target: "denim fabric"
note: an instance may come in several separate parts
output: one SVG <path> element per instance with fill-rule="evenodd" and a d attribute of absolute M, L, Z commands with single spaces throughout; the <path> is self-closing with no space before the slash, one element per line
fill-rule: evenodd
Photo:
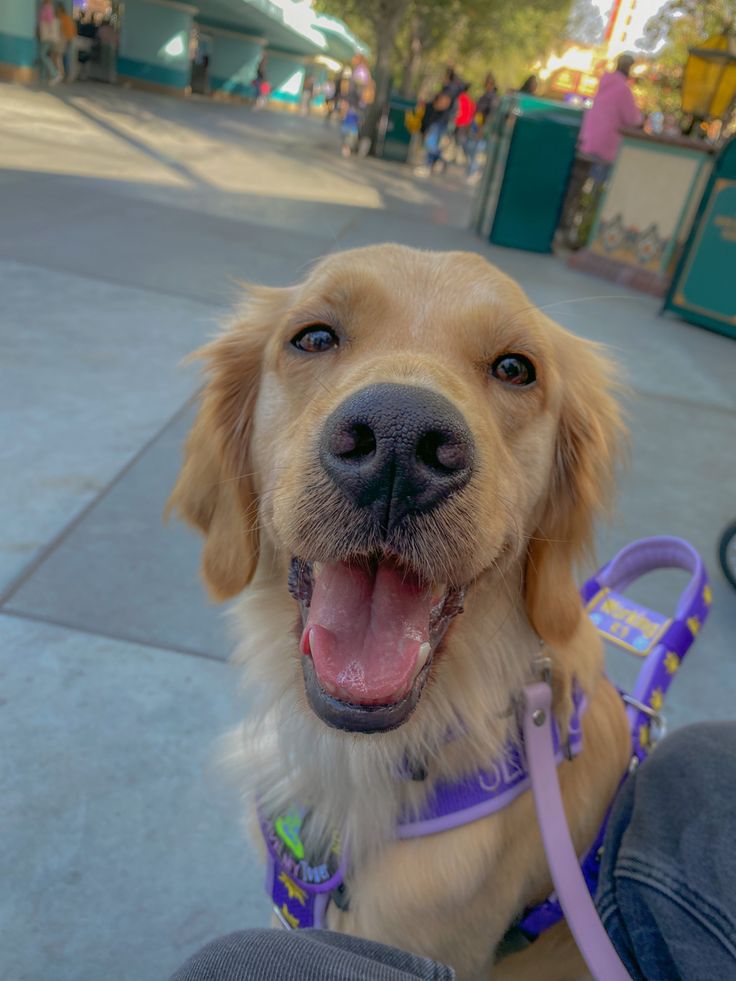
<path fill-rule="evenodd" d="M 726 981 L 736 976 L 736 722 L 698 724 L 677 731 L 661 743 L 647 762 L 627 780 L 615 804 L 604 843 L 601 877 L 596 902 L 605 927 L 633 979 L 642 981 Z"/>
<path fill-rule="evenodd" d="M 662 742 L 649 760 L 627 780 L 614 806 L 605 839 L 597 906 L 606 929 L 634 981 L 736 981 L 736 722 L 702 724 L 681 729 Z M 232 934 L 208 945 L 175 974 L 171 981 L 420 981 L 454 981 L 454 972 L 448 967 L 378 943 L 325 931 L 250 930 Z"/>
<path fill-rule="evenodd" d="M 474 176 L 480 168 L 480 155 L 485 152 L 487 145 L 487 141 L 483 138 L 476 137 L 470 138 L 465 148 L 467 158 L 468 172 L 468 176 Z"/>
<path fill-rule="evenodd" d="M 323 930 L 286 931 L 275 929 L 253 929 L 234 933 L 208 944 L 175 974 L 169 981 L 454 981 L 455 975 L 451 969 L 427 959 L 373 941 Z"/>
<path fill-rule="evenodd" d="M 427 156 L 427 166 L 432 166 L 441 159 L 442 155 L 440 145 L 443 136 L 447 128 L 448 124 L 437 122 L 431 124 L 428 128 L 425 137 L 425 148 Z"/>

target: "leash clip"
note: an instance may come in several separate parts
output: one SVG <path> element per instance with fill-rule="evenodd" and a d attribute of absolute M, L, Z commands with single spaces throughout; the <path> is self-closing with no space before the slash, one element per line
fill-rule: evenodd
<path fill-rule="evenodd" d="M 539 637 L 539 653 L 534 657 L 533 664 L 533 670 L 536 678 L 551 688 L 552 682 L 552 660 L 545 652 L 545 643 L 543 639 Z"/>

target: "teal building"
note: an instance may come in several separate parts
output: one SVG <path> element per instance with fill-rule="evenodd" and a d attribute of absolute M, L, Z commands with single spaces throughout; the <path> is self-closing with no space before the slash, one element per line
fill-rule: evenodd
<path fill-rule="evenodd" d="M 116 78 L 120 82 L 184 95 L 190 91 L 193 69 L 199 53 L 206 52 L 207 91 L 213 94 L 250 95 L 252 78 L 262 57 L 266 56 L 266 75 L 273 100 L 298 103 L 305 75 L 312 74 L 319 82 L 329 69 L 350 61 L 356 53 L 367 54 L 367 49 L 340 20 L 315 13 L 304 0 L 157 0 L 126 0 L 111 3 L 117 28 Z M 0 0 L 0 79 L 29 82 L 38 79 L 39 61 L 36 34 L 37 0 Z"/>

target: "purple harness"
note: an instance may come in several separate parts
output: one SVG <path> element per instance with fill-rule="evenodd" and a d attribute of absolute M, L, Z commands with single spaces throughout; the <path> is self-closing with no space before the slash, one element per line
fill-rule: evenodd
<path fill-rule="evenodd" d="M 396 837 L 404 839 L 439 833 L 500 811 L 530 787 L 533 791 L 542 835 L 556 890 L 546 901 L 524 912 L 512 929 L 529 943 L 565 916 L 593 976 L 608 981 L 628 977 L 602 928 L 592 901 L 598 881 L 601 850 L 608 814 L 594 842 L 580 862 L 575 855 L 562 808 L 556 768 L 563 759 L 571 759 L 583 751 L 581 717 L 585 709 L 585 697 L 575 689 L 567 738 L 563 744 L 552 714 L 548 659 L 541 659 L 542 677 L 524 689 L 518 721 L 519 739 L 509 743 L 502 758 L 464 780 L 438 784 L 418 817 L 400 821 Z M 711 598 L 705 567 L 696 551 L 680 538 L 662 537 L 639 540 L 626 547 L 585 584 L 581 591 L 586 610 L 603 638 L 643 660 L 633 694 L 620 691 L 627 708 L 632 741 L 631 772 L 646 756 L 663 733 L 662 702 L 673 677 L 708 614 Z M 271 820 L 261 814 L 261 828 L 268 850 L 266 888 L 278 917 L 286 928 L 324 927 L 327 907 L 331 899 L 344 908 L 347 859 L 336 832 L 328 854 L 316 862 L 306 855 L 300 832 L 307 813 L 298 807 Z M 646 573 L 665 568 L 677 568 L 690 572 L 690 581 L 681 596 L 671 619 L 626 597 L 621 592 Z"/>

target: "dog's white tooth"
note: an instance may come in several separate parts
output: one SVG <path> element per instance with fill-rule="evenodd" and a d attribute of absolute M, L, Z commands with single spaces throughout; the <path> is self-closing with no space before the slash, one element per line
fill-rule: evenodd
<path fill-rule="evenodd" d="M 425 642 L 420 645 L 417 655 L 417 666 L 418 670 L 422 669 L 428 660 L 431 650 L 431 646 L 429 642 Z"/>

